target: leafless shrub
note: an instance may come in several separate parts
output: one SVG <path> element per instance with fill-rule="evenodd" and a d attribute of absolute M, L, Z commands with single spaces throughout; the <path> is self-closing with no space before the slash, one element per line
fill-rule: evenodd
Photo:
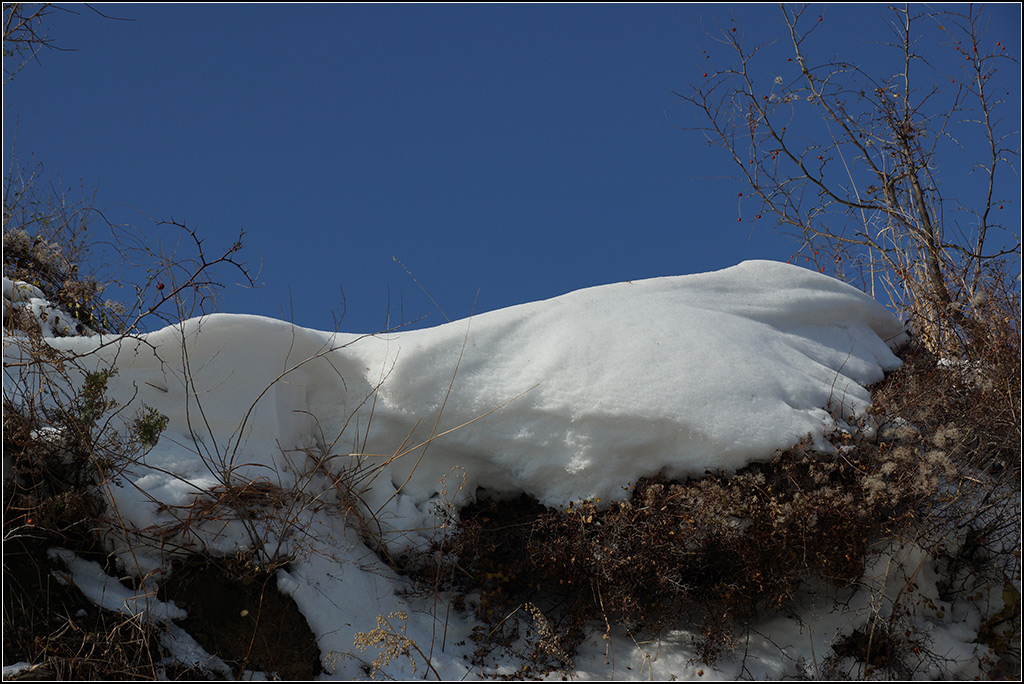
<path fill-rule="evenodd" d="M 832 50 L 816 42 L 815 34 L 828 12 L 813 6 L 781 7 L 782 53 L 766 42 L 753 47 L 744 43 L 744 30 L 734 20 L 711 38 L 726 51 L 723 58 L 717 50 L 708 70 L 680 97 L 691 105 L 709 145 L 722 148 L 757 204 L 756 217 L 769 216 L 801 241 L 799 253 L 821 270 L 855 281 L 872 294 L 887 295 L 932 352 L 961 357 L 988 337 L 987 310 L 979 305 L 1008 285 L 1005 268 L 1020 264 L 1020 236 L 999 220 L 999 211 L 1020 187 L 1011 177 L 1017 154 L 1013 124 L 1000 113 L 1017 79 L 1019 66 L 998 39 L 986 34 L 989 11 L 982 7 L 936 10 L 926 5 L 889 6 L 891 42 L 875 49 L 892 57 L 891 70 L 871 74 L 848 58 L 815 56 L 815 51 Z M 969 167 L 977 180 L 968 185 L 948 167 L 940 173 L 940 162 L 953 153 L 968 155 L 955 166 Z M 948 56 L 961 67 L 936 72 Z"/>

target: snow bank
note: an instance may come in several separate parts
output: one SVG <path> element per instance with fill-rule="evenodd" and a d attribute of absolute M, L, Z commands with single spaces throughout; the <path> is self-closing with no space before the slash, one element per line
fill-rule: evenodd
<path fill-rule="evenodd" d="M 597 496 L 605 501 L 626 496 L 628 483 L 660 472 L 674 479 L 739 468 L 809 436 L 820 444 L 835 415 L 861 414 L 870 401 L 866 387 L 900 364 L 892 351 L 905 337 L 902 324 L 867 295 L 832 278 L 794 266 L 754 260 L 714 273 L 636 281 L 595 287 L 422 330 L 367 336 L 325 333 L 248 315 L 212 315 L 101 348 L 96 355 L 117 365 L 110 392 L 118 401 L 142 401 L 170 417 L 169 429 L 147 459 L 154 470 L 137 470 L 133 487 L 117 491 L 119 510 L 142 521 L 161 522 L 154 501 L 179 505 L 231 475 L 291 485 L 302 477 L 310 454 L 329 456 L 336 470 L 360 462 L 381 468 L 363 496 L 373 512 L 394 515 L 396 528 L 416 527 L 440 496 L 460 506 L 481 492 L 527 492 L 549 506 Z M 53 345 L 82 352 L 96 348 L 98 338 L 54 339 Z M 245 541 L 219 529 L 225 549 Z"/>
<path fill-rule="evenodd" d="M 663 278 L 590 288 L 545 301 L 518 306 L 426 330 L 368 339 L 355 348 L 370 368 L 389 372 L 380 389 L 369 441 L 372 450 L 395 454 L 409 434 L 415 444 L 501 407 L 493 413 L 432 443 L 402 492 L 420 502 L 437 491 L 439 478 L 458 465 L 466 469 L 470 494 L 477 486 L 532 494 L 549 506 L 587 497 L 622 498 L 626 483 L 661 471 L 671 477 L 699 476 L 707 470 L 735 470 L 809 434 L 818 440 L 830 422 L 826 406 L 845 415 L 862 412 L 870 398 L 864 387 L 900 364 L 890 349 L 902 340 L 903 326 L 878 303 L 841 282 L 794 266 L 758 260 L 710 274 Z M 395 467 L 396 481 L 403 481 L 416 460 L 409 458 Z"/>

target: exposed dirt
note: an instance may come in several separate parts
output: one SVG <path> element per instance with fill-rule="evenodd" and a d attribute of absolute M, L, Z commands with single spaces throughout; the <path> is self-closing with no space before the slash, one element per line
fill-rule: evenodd
<path fill-rule="evenodd" d="M 236 564 L 203 560 L 189 562 L 177 567 L 157 594 L 163 600 L 171 600 L 188 613 L 188 618 L 176 622 L 210 653 L 217 655 L 235 670 L 236 677 L 246 670 L 268 672 L 286 680 L 308 680 L 321 672 L 320 655 L 313 633 L 292 599 L 278 590 L 274 571 L 257 570 Z"/>

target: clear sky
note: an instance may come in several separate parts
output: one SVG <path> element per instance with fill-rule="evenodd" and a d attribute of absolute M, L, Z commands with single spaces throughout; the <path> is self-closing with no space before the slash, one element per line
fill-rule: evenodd
<path fill-rule="evenodd" d="M 198 229 L 212 252 L 246 230 L 244 259 L 259 273 L 259 290 L 227 289 L 221 310 L 282 317 L 304 326 L 331 330 L 344 293 L 347 308 L 340 329 L 364 333 L 430 313 L 420 326 L 444 322 L 423 289 L 451 319 L 603 283 L 720 269 L 750 258 L 787 260 L 797 247 L 740 201 L 728 158 L 692 131 L 693 113 L 672 91 L 684 91 L 724 53 L 709 36 L 734 16 L 751 43 L 786 38 L 775 5 L 652 5 L 172 5 L 96 5 L 109 19 L 80 4 L 52 13 L 44 26 L 55 44 L 72 51 L 45 51 L 4 88 L 4 156 L 43 164 L 44 178 L 91 192 L 112 222 L 131 222 L 156 239 L 172 239 L 148 219 L 176 219 Z M 881 5 L 823 5 L 816 45 L 867 66 L 881 59 L 874 41 L 883 25 Z M 992 5 L 990 35 L 1020 55 L 1020 6 Z M 1019 80 L 1011 97 L 1019 117 Z"/>

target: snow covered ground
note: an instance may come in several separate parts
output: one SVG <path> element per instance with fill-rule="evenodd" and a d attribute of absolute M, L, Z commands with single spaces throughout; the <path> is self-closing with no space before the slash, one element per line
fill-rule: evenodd
<path fill-rule="evenodd" d="M 419 648 L 385 665 L 383 673 L 396 679 L 428 675 L 457 680 L 516 670 L 517 662 L 498 662 L 487 672 L 467 665 L 473 619 L 405 591 L 409 585 L 366 546 L 357 528 L 360 520 L 393 554 L 422 546 L 437 532 L 439 510 L 454 510 L 484 494 L 528 493 L 550 507 L 597 496 L 603 503 L 627 496 L 627 484 L 660 473 L 675 479 L 737 469 L 809 437 L 820 449 L 836 415 L 852 424 L 871 403 L 867 387 L 901 364 L 893 352 L 905 339 L 903 326 L 886 309 L 856 289 L 818 273 L 776 262 L 753 261 L 717 272 L 595 287 L 427 329 L 367 336 L 315 331 L 256 316 L 221 314 L 194 319 L 137 338 L 53 337 L 48 344 L 78 356 L 85 369 L 117 368 L 107 391 L 122 407 L 115 420 L 127 423 L 145 405 L 168 417 L 167 427 L 143 461 L 128 468 L 109 491 L 112 506 L 135 533 L 130 548 L 136 571 L 160 573 L 172 557 L 200 548 L 221 556 L 250 550 L 258 563 L 286 554 L 296 560 L 278 572 L 278 586 L 294 598 L 317 638 L 327 679 L 359 678 L 377 654 L 354 648 L 355 634 L 375 629 L 377 615 L 405 614 L 392 619 Z M 837 612 L 831 599 L 811 599 L 743 634 L 740 649 L 711 668 L 696 661 L 686 624 L 648 644 L 597 625 L 575 660 L 577 679 L 811 677 L 832 642 L 861 624 L 871 610 L 881 613 L 914 571 L 921 596 L 939 597 L 929 560 L 914 548 L 880 555 L 864 584 Z M 915 616 L 959 676 L 977 675 L 979 614 L 966 604 Z M 293 494 L 272 519 L 243 521 L 223 514 L 196 517 L 196 498 L 228 487 Z M 141 611 L 137 600 L 103 588 L 100 566 L 64 557 L 78 585 L 96 588 L 96 601 Z M 45 310 L 38 293 L 4 279 L 5 301 Z M 202 661 L 202 650 L 179 629 L 167 637 L 184 660 Z M 18 358 L 17 339 L 5 336 L 5 394 L 17 384 L 6 361 Z M 153 601 L 153 618 L 172 625 L 182 609 Z M 360 510 L 347 509 L 354 492 Z"/>

